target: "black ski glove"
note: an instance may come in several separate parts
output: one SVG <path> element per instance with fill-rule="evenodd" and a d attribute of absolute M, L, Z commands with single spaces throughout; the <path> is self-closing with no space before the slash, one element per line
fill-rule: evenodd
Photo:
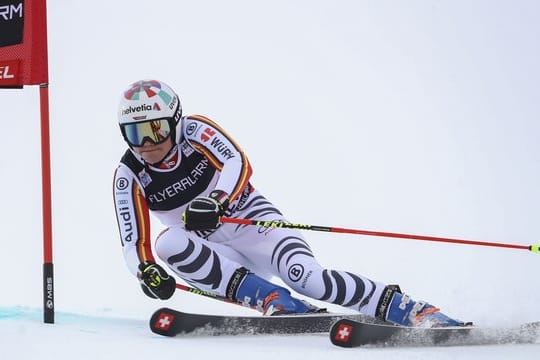
<path fill-rule="evenodd" d="M 170 276 L 161 266 L 153 262 L 144 262 L 139 265 L 139 271 L 138 276 L 143 292 L 148 296 L 152 298 L 164 300 L 169 299 L 173 294 L 176 288 L 176 282 L 174 278 Z"/>
<path fill-rule="evenodd" d="M 188 206 L 185 213 L 183 215 L 183 219 L 185 223 L 185 228 L 188 230 L 202 230 L 215 229 L 219 224 L 219 218 L 223 215 L 229 204 L 228 194 L 226 192 L 219 190 L 213 190 L 208 197 L 199 197 L 193 200 Z"/>

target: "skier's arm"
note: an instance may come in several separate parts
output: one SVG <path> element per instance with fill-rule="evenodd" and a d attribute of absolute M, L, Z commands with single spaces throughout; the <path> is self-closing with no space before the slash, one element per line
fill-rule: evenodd
<path fill-rule="evenodd" d="M 123 254 L 128 268 L 133 275 L 137 276 L 139 264 L 145 262 L 155 262 L 151 247 L 149 211 L 143 194 L 131 171 L 122 165 L 120 165 L 115 172 L 113 186 L 113 196 L 118 226 L 123 250 Z"/>
<path fill-rule="evenodd" d="M 216 168 L 222 173 L 216 185 L 216 189 L 226 192 L 229 196 L 229 201 L 232 202 L 240 195 L 247 185 L 251 176 L 252 172 L 251 166 L 246 156 L 242 150 L 230 136 L 218 125 L 206 117 L 198 115 L 192 115 L 185 118 L 183 122 L 183 133 L 186 138 L 195 149 L 203 154 L 211 163 Z"/>

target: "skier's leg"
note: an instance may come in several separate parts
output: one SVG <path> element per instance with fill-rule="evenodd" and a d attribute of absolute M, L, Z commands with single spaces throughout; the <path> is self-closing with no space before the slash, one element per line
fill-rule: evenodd
<path fill-rule="evenodd" d="M 396 324 L 410 326 L 430 325 L 447 326 L 462 325 L 461 321 L 454 320 L 441 313 L 436 307 L 423 302 L 416 302 L 393 287 L 351 272 L 324 268 L 317 261 L 310 247 L 299 230 L 283 228 L 264 228 L 252 226 L 241 227 L 232 225 L 236 227 L 228 237 L 232 239 L 228 244 L 256 265 L 255 272 L 269 272 L 278 277 L 287 285 L 296 292 L 311 298 L 343 306 Z M 286 221 L 279 213 L 272 213 L 268 215 L 261 215 L 259 220 L 280 221 Z"/>
<path fill-rule="evenodd" d="M 230 247 L 220 244 L 210 242 L 184 230 L 182 226 L 174 226 L 161 233 L 158 238 L 155 246 L 157 255 L 174 273 L 187 282 L 200 289 L 225 296 L 234 301 L 241 302 L 248 306 L 255 307 L 265 314 L 298 313 L 304 313 L 316 311 L 317 309 L 303 302 L 292 297 L 287 289 L 272 283 L 248 271 L 244 266 L 248 261 L 240 254 Z"/>
<path fill-rule="evenodd" d="M 323 268 L 299 241 L 299 237 L 293 238 L 289 237 L 284 238 L 275 249 L 277 270 L 281 278 L 294 290 L 301 294 L 317 299 L 351 308 L 365 314 L 400 325 L 409 326 L 457 326 L 464 325 L 462 321 L 455 320 L 441 313 L 439 309 L 425 302 L 412 300 L 408 295 L 402 294 L 398 287 L 385 285 L 362 276 L 348 272 Z"/>

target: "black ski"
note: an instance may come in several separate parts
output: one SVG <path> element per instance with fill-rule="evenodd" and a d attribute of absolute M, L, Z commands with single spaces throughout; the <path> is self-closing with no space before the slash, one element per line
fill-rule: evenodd
<path fill-rule="evenodd" d="M 357 347 L 366 345 L 383 346 L 452 346 L 475 345 L 485 345 L 511 343 L 533 343 L 540 340 L 540 322 L 528 323 L 520 326 L 512 327 L 486 328 L 470 326 L 466 327 L 432 328 L 422 328 L 402 327 L 382 324 L 372 324 L 346 319 L 341 319 L 332 325 L 330 332 L 330 340 L 335 345 L 343 347 Z"/>
<path fill-rule="evenodd" d="M 166 336 L 175 336 L 181 334 L 222 335 L 257 334 L 285 334 L 308 333 L 327 333 L 334 322 L 344 318 L 349 318 L 360 321 L 371 322 L 377 321 L 362 314 L 341 314 L 321 313 L 302 315 L 256 316 L 231 316 L 198 314 L 182 312 L 168 308 L 162 308 L 154 312 L 150 320 L 150 328 L 155 333 Z"/>

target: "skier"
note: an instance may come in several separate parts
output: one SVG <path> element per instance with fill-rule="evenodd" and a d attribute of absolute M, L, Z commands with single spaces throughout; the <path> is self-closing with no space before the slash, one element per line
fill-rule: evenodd
<path fill-rule="evenodd" d="M 318 312 L 322 310 L 292 296 L 289 290 L 269 281 L 274 275 L 298 293 L 310 298 L 337 304 L 392 323 L 405 326 L 463 326 L 463 322 L 450 318 L 428 303 L 415 301 L 401 292 L 397 286 L 389 286 L 349 272 L 326 269 L 319 264 L 304 237 L 298 230 L 220 223 L 220 216 L 287 222 L 282 213 L 249 182 L 253 170 L 245 154 L 234 140 L 217 124 L 206 117 L 198 115 L 182 116 L 182 106 L 176 93 L 165 83 L 154 80 L 142 80 L 132 84 L 122 95 L 118 115 L 121 132 L 129 147 L 114 174 L 114 200 L 124 257 L 129 269 L 139 280 L 144 293 L 152 298 L 169 299 L 175 291 L 176 281 L 157 261 L 155 255 L 176 276 L 199 289 L 212 292 L 260 310 L 265 315 Z M 166 228 L 151 246 L 149 212 L 157 217 Z"/>

